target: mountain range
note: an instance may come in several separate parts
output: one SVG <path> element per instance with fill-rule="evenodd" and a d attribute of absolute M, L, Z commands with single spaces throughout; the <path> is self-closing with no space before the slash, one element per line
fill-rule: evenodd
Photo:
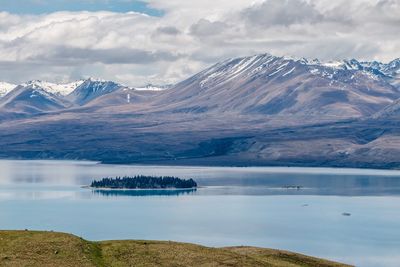
<path fill-rule="evenodd" d="M 56 84 L 40 81 L 33 81 L 18 85 L 0 82 L 0 158 L 42 158 L 87 159 L 106 162 L 133 163 L 249 165 L 332 166 L 353 167 L 400 168 L 400 58 L 387 63 L 347 60 L 332 62 L 284 57 L 278 57 L 268 54 L 261 54 L 222 61 L 174 85 L 133 88 L 110 81 L 90 79 L 64 84 Z"/>

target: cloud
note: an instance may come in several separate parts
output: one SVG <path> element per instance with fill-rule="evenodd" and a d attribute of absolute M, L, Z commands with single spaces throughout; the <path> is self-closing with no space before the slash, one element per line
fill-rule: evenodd
<path fill-rule="evenodd" d="M 251 2 L 244 0 L 209 0 L 197 1 L 175 0 L 147 0 L 145 5 L 151 9 L 163 10 L 164 14 L 159 17 L 133 12 L 122 13 L 106 11 L 90 12 L 86 11 L 72 12 L 63 11 L 36 15 L 25 15 L 0 12 L 0 80 L 18 83 L 31 79 L 47 79 L 52 81 L 67 80 L 90 76 L 114 80 L 128 85 L 139 86 L 149 82 L 158 83 L 169 83 L 179 81 L 217 61 L 232 57 L 268 52 L 278 55 L 289 55 L 301 57 L 320 58 L 324 60 L 352 58 L 387 61 L 399 57 L 400 39 L 398 32 L 400 25 L 400 2 L 396 0 L 255 0 Z"/>
<path fill-rule="evenodd" d="M 227 27 L 228 26 L 224 23 L 219 21 L 213 22 L 210 21 L 206 19 L 200 19 L 197 23 L 193 24 L 190 28 L 190 33 L 197 36 L 204 36 L 222 34 Z"/>
<path fill-rule="evenodd" d="M 254 5 L 242 11 L 241 15 L 244 20 L 250 23 L 250 26 L 269 27 L 277 25 L 281 25 L 288 26 L 293 24 L 306 23 L 315 23 L 323 20 L 323 16 L 312 4 L 302 0 L 268 0 L 260 4 Z"/>
<path fill-rule="evenodd" d="M 183 56 L 184 55 L 175 54 L 168 51 L 159 51 L 153 52 L 139 49 L 121 48 L 97 49 L 93 49 L 87 48 L 87 49 L 59 46 L 59 47 L 51 49 L 51 53 L 42 54 L 27 60 L 46 63 L 52 62 L 50 63 L 61 65 L 71 65 L 84 64 L 88 62 L 94 63 L 113 64 L 142 64 L 144 65 L 162 61 L 174 61 Z"/>
<path fill-rule="evenodd" d="M 160 34 L 173 35 L 177 35 L 181 33 L 176 27 L 172 26 L 161 26 L 163 27 L 158 27 L 156 30 L 157 33 Z"/>

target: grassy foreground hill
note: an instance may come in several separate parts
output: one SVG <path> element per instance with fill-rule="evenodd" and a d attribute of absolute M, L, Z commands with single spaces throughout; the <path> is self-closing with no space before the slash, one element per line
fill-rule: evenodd
<path fill-rule="evenodd" d="M 210 248 L 192 244 L 171 242 L 149 241 L 113 241 L 91 242 L 69 234 L 50 232 L 16 231 L 0 231 L 0 266 L 39 266 L 43 267 L 52 266 L 66 267 L 89 266 L 216 266 L 283 266 L 287 267 L 296 266 L 316 266 L 320 267 L 339 266 L 349 266 L 328 261 L 290 252 L 268 249 L 247 247 Z"/>

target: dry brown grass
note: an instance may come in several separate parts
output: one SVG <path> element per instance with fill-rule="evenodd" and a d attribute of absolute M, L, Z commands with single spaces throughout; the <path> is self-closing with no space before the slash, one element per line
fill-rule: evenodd
<path fill-rule="evenodd" d="M 146 241 L 114 241 L 90 242 L 72 235 L 60 233 L 48 232 L 14 231 L 0 231 L 0 266 L 26 266 L 39 267 L 58 266 L 62 267 L 95 266 L 169 266 L 236 266 L 240 267 L 253 266 L 280 266 L 284 267 L 299 266 L 337 267 L 346 265 L 327 261 L 290 252 L 250 247 L 210 248 L 192 244 L 172 242 Z"/>

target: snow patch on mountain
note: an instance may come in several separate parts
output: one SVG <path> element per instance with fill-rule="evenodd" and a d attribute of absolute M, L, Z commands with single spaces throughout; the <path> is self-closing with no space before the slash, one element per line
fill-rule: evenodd
<path fill-rule="evenodd" d="M 292 73 L 293 73 L 293 72 L 296 68 L 297 67 L 293 67 L 293 68 L 281 76 L 284 77 Z"/>
<path fill-rule="evenodd" d="M 328 62 L 323 62 L 325 63 L 318 62 L 314 65 L 318 65 L 330 68 L 334 68 L 337 69 L 342 68 L 343 64 L 343 62 L 337 61 L 330 61 Z"/>
<path fill-rule="evenodd" d="M 21 114 L 35 114 L 57 110 L 63 109 L 69 106 L 67 102 L 63 101 L 60 97 L 46 91 L 42 88 L 35 84 L 29 85 L 20 85 L 15 88 L 2 98 L 0 100 L 0 109 L 4 109 L 10 112 L 15 112 Z"/>
<path fill-rule="evenodd" d="M 173 85 L 164 85 L 160 86 L 160 85 L 147 84 L 146 86 L 140 87 L 133 87 L 129 89 L 131 89 L 139 91 L 162 91 L 170 89 Z"/>
<path fill-rule="evenodd" d="M 62 96 L 66 96 L 73 92 L 76 88 L 83 84 L 84 80 L 81 80 L 69 83 L 60 83 L 60 84 L 48 82 L 47 81 L 33 80 L 35 81 L 30 81 L 26 83 L 22 84 L 22 86 L 32 86 L 32 88 L 41 88 L 46 91 L 52 94 Z"/>
<path fill-rule="evenodd" d="M 17 85 L 5 82 L 0 82 L 0 98 L 5 96 L 6 95 L 16 87 L 17 87 Z"/>

